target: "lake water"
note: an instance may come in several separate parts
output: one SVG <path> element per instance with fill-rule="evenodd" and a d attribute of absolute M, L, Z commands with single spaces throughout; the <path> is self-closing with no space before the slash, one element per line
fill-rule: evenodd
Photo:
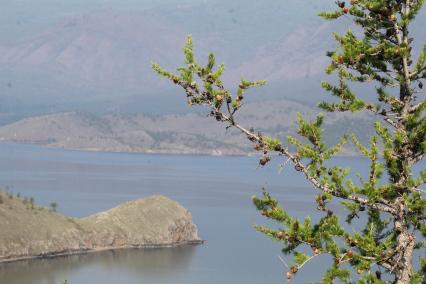
<path fill-rule="evenodd" d="M 265 168 L 257 169 L 257 157 L 224 157 L 99 153 L 49 149 L 30 145 L 0 144 L 0 185 L 22 195 L 35 198 L 37 203 L 47 206 L 52 202 L 58 202 L 58 211 L 69 216 L 81 217 L 112 208 L 123 202 L 156 194 L 161 194 L 176 200 L 189 209 L 198 228 L 200 236 L 208 242 L 204 245 L 142 250 L 135 249 L 110 251 L 50 259 L 22 261 L 0 265 L 0 283 L 17 284 L 57 284 L 66 278 L 70 284 L 149 283 L 221 284 L 232 283 L 257 284 L 264 283 L 283 283 L 285 268 L 279 259 L 281 246 L 252 229 L 253 224 L 268 224 L 254 209 L 250 196 L 260 193 L 263 185 L 279 200 L 289 212 L 298 216 L 315 215 L 313 197 L 316 193 L 299 174 L 288 165 L 278 174 L 279 158 Z M 330 259 L 325 258 L 304 267 L 305 273 L 300 273 L 293 283 L 305 283 L 309 280 L 316 280 L 322 268 L 327 267 Z M 357 158 L 335 160 L 353 167 L 363 173 L 368 171 L 366 160 Z"/>

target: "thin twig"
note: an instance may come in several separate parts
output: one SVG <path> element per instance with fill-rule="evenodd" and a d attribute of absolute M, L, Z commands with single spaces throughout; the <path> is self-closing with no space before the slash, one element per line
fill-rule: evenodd
<path fill-rule="evenodd" d="M 287 269 L 291 269 L 290 268 L 283 258 L 279 255 L 278 256 L 278 257 L 283 264 L 284 264 Z"/>

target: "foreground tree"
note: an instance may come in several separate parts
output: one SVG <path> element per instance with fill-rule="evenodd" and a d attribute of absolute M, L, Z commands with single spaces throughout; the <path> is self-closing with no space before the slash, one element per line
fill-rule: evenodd
<path fill-rule="evenodd" d="M 334 262 L 323 275 L 322 283 L 332 283 L 337 280 L 347 283 L 355 281 L 359 283 L 426 283 L 425 237 L 426 233 L 425 196 L 426 171 L 422 168 L 417 175 L 412 169 L 423 159 L 426 148 L 426 101 L 424 97 L 422 80 L 426 79 L 426 42 L 418 58 L 413 58 L 409 26 L 423 5 L 424 0 L 352 0 L 349 4 L 338 1 L 336 11 L 320 14 L 324 19 L 332 20 L 343 16 L 351 18 L 361 32 L 357 34 L 349 30 L 343 35 L 334 35 L 338 43 L 338 49 L 328 53 L 332 63 L 326 69 L 327 74 L 336 73 L 338 77 L 338 84 L 323 82 L 321 86 L 338 99 L 331 103 L 323 102 L 318 105 L 327 112 L 364 111 L 372 112 L 379 118 L 374 125 L 376 134 L 371 137 L 369 146 L 362 145 L 355 135 L 351 135 L 350 139 L 363 155 L 370 160 L 369 176 L 354 182 L 348 177 L 350 170 L 341 166 L 328 166 L 327 161 L 334 157 L 349 139 L 346 134 L 331 148 L 323 142 L 322 113 L 312 122 L 299 117 L 299 137 L 288 136 L 287 144 L 240 125 L 235 119 L 235 113 L 242 107 L 246 90 L 250 88 L 263 85 L 264 81 L 241 80 L 235 95 L 224 87 L 221 78 L 224 71 L 224 64 L 215 69 L 215 55 L 209 54 L 207 66 L 200 66 L 194 58 L 192 40 L 190 36 L 184 49 L 185 66 L 177 68 L 178 74 L 167 71 L 153 63 L 153 67 L 158 73 L 184 88 L 190 105 L 208 105 L 211 109 L 210 115 L 216 119 L 242 131 L 262 154 L 259 162 L 262 166 L 268 163 L 273 152 L 292 163 L 296 171 L 300 172 L 319 192 L 315 200 L 323 216 L 318 223 L 312 225 L 309 216 L 302 221 L 292 217 L 265 191 L 261 197 L 254 197 L 253 202 L 262 215 L 280 223 L 283 228 L 276 230 L 261 226 L 255 228 L 285 245 L 283 253 L 294 253 L 294 263 L 285 274 L 289 280 L 309 261 L 322 254 L 332 255 Z M 328 206 L 332 199 L 337 199 L 350 213 L 345 220 L 350 224 L 354 217 L 366 216 L 365 228 L 359 232 L 347 231 L 342 227 L 339 217 Z M 350 87 L 357 83 L 375 83 L 375 96 L 358 96 Z M 420 265 L 415 265 L 415 250 L 420 250 Z M 313 252 L 306 254 L 301 252 L 307 245 Z M 353 278 L 350 267 L 359 274 Z"/>

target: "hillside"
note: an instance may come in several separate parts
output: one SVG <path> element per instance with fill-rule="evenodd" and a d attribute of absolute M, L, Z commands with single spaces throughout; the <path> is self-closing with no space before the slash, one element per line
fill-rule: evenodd
<path fill-rule="evenodd" d="M 27 118 L 5 126 L 0 127 L 0 141 L 22 143 L 29 143 L 61 148 L 97 151 L 120 152 L 168 153 L 179 154 L 238 155 L 242 155 L 252 152 L 252 145 L 236 130 L 225 130 L 224 126 L 203 114 L 194 113 L 181 115 L 149 116 L 141 114 L 126 115 L 112 114 L 97 116 L 92 114 L 77 112 L 67 112 Z M 310 118 L 319 110 L 294 102 L 282 100 L 247 104 L 237 116 L 242 125 L 253 127 L 258 131 L 281 138 L 285 140 L 288 134 L 295 134 L 297 127 L 297 111 Z M 357 134 L 362 141 L 366 141 L 368 136 L 371 132 L 371 117 L 362 113 L 355 116 L 355 121 L 346 114 L 331 114 L 327 116 L 325 121 L 326 133 L 326 141 L 332 143 L 349 129 Z M 346 154 L 352 153 L 351 148 L 346 148 Z"/>
<path fill-rule="evenodd" d="M 202 3 L 195 1 L 189 4 L 153 5 L 152 9 L 125 8 L 97 9 L 56 18 L 33 32 L 0 45 L 0 112 L 44 113 L 53 111 L 74 110 L 78 111 L 108 109 L 120 104 L 124 107 L 136 104 L 144 111 L 154 110 L 153 114 L 166 113 L 175 102 L 167 95 L 173 91 L 169 84 L 157 77 L 150 67 L 152 60 L 165 67 L 174 68 L 182 64 L 182 47 L 188 34 L 193 34 L 199 59 L 203 59 L 211 50 L 216 53 L 219 60 L 227 63 L 226 82 L 234 84 L 243 76 L 250 79 L 268 79 L 271 85 L 278 83 L 285 89 L 295 91 L 291 80 L 308 78 L 321 74 L 327 60 L 324 50 L 333 44 L 329 23 L 318 24 L 319 20 L 314 14 L 328 5 L 311 0 L 306 3 L 273 1 L 268 5 L 256 2 L 216 0 Z M 136 94 L 145 100 L 133 100 Z M 159 105 L 163 107 L 152 109 L 150 105 Z M 284 92 L 284 96 L 289 96 L 291 92 Z M 315 92 L 305 92 L 311 96 Z"/>
<path fill-rule="evenodd" d="M 103 11 L 97 13 L 70 18 L 56 24 L 41 33 L 11 45 L 0 46 L 0 62 L 3 69 L 9 69 L 21 73 L 23 69 L 32 74 L 38 74 L 42 77 L 50 76 L 57 81 L 70 84 L 91 85 L 99 87 L 117 87 L 121 83 L 128 89 L 133 88 L 152 91 L 156 88 L 162 87 L 161 80 L 153 80 L 157 76 L 150 69 L 150 61 L 156 61 L 170 67 L 182 64 L 181 50 L 186 37 L 189 32 L 159 14 L 144 12 L 121 12 Z M 218 52 L 221 60 L 225 60 L 230 68 L 226 75 L 229 79 L 238 80 L 241 75 L 250 76 L 253 69 L 258 69 L 260 73 L 254 75 L 267 75 L 266 79 L 272 81 L 302 78 L 321 73 L 328 61 L 324 50 L 331 48 L 333 41 L 331 35 L 332 30 L 329 22 L 318 25 L 309 25 L 298 27 L 267 42 L 260 42 L 241 53 L 239 44 L 217 40 L 217 35 L 207 32 L 195 38 L 198 54 L 203 55 L 210 51 Z M 184 13 L 190 14 L 191 10 Z"/>
<path fill-rule="evenodd" d="M 52 6 L 51 1 L 43 0 L 32 6 L 30 0 L 27 4 L 10 2 L 0 12 L 0 94 L 0 125 L 16 117 L 55 112 L 71 111 L 108 112 L 118 107 L 124 112 L 142 111 L 154 115 L 183 112 L 185 108 L 177 104 L 176 96 L 171 96 L 175 89 L 155 74 L 150 67 L 152 60 L 171 70 L 183 64 L 182 47 L 188 34 L 193 34 L 198 59 L 202 61 L 210 51 L 216 52 L 218 61 L 226 63 L 225 81 L 231 89 L 242 76 L 248 79 L 268 79 L 268 86 L 262 89 L 262 97 L 256 96 L 252 100 L 286 98 L 312 103 L 321 98 L 320 82 L 324 75 L 323 68 L 329 61 L 325 52 L 337 46 L 331 32 L 341 33 L 351 28 L 348 19 L 343 18 L 334 23 L 320 20 L 317 14 L 334 6 L 333 1 L 319 0 L 295 1 L 272 0 L 265 3 L 252 0 L 227 1 L 223 0 L 199 1 L 194 0 L 140 1 L 125 2 L 116 0 L 102 1 L 73 1 Z M 413 31 L 413 51 L 416 56 L 421 49 L 425 35 L 424 28 L 426 11 L 419 15 Z"/>
<path fill-rule="evenodd" d="M 196 227 L 192 222 L 191 214 L 178 203 L 162 196 L 154 196 L 147 198 L 128 202 L 108 211 L 98 213 L 83 219 L 70 218 L 36 205 L 32 202 L 0 191 L 0 222 L 2 226 L 0 233 L 0 262 L 36 257 L 41 257 L 119 248 L 180 245 L 190 243 L 200 243 Z"/>

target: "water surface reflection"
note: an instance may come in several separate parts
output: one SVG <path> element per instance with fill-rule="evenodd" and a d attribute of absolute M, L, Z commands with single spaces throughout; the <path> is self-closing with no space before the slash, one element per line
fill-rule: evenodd
<path fill-rule="evenodd" d="M 69 283 L 160 283 L 188 283 L 192 258 L 198 246 L 183 246 L 174 248 L 132 249 L 113 250 L 84 254 L 60 257 L 49 259 L 29 260 L 12 263 L 0 264 L 0 283 L 17 284 L 31 284 L 35 283 L 58 284 L 67 277 Z"/>

